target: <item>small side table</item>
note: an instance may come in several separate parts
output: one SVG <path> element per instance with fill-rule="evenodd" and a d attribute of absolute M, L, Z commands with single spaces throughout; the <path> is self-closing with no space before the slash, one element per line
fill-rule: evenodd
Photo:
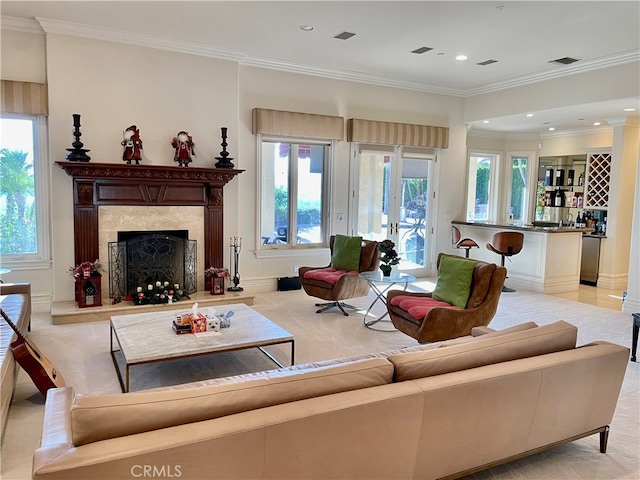
<path fill-rule="evenodd" d="M 390 276 L 383 276 L 381 271 L 369 271 L 358 274 L 359 277 L 365 279 L 376 296 L 364 315 L 363 320 L 363 324 L 368 328 L 379 331 L 384 331 L 388 332 L 397 331 L 394 329 L 385 329 L 373 328 L 373 326 L 379 322 L 391 322 L 383 319 L 389 314 L 386 312 L 374 320 L 367 320 L 370 312 L 374 305 L 379 301 L 387 305 L 385 294 L 391 287 L 397 284 L 404 284 L 404 290 L 406 290 L 409 283 L 415 281 L 417 278 L 409 274 L 393 271 Z M 384 284 L 380 287 L 376 284 Z"/>
<path fill-rule="evenodd" d="M 632 333 L 632 340 L 631 361 L 636 362 L 636 355 L 640 325 L 640 313 L 633 313 L 632 316 L 633 320 Z"/>

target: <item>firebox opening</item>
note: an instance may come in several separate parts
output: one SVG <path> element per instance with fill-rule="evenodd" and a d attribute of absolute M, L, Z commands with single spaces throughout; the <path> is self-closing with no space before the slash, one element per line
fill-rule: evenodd
<path fill-rule="evenodd" d="M 197 291 L 197 241 L 188 239 L 188 230 L 170 230 L 166 231 L 126 231 L 118 232 L 118 242 L 109 242 L 109 292 L 111 298 L 124 297 L 135 294 L 138 287 L 146 289 L 148 285 L 155 285 L 157 281 L 164 285 L 166 281 L 171 286 L 178 284 L 180 289 L 188 294 Z"/>

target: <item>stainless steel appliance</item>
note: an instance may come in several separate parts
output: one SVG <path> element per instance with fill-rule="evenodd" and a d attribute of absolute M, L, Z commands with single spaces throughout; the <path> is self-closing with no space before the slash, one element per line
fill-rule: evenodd
<path fill-rule="evenodd" d="M 583 236 L 580 283 L 596 286 L 597 284 L 599 269 L 600 243 L 601 239 L 597 236 L 585 235 Z"/>

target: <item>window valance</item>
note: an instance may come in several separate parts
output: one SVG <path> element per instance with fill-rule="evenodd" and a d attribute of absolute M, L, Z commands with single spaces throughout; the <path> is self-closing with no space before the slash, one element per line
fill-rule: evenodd
<path fill-rule="evenodd" d="M 342 117 L 273 110 L 253 108 L 252 134 L 258 134 L 282 136 L 301 138 L 331 140 L 344 140 L 344 118 Z"/>
<path fill-rule="evenodd" d="M 2 113 L 14 113 L 40 115 L 48 115 L 48 89 L 46 84 L 15 81 L 1 80 L 1 109 Z"/>
<path fill-rule="evenodd" d="M 449 128 L 432 126 L 386 122 L 358 119 L 349 119 L 347 127 L 347 141 L 354 142 L 395 145 L 437 148 L 448 148 L 449 136 Z"/>

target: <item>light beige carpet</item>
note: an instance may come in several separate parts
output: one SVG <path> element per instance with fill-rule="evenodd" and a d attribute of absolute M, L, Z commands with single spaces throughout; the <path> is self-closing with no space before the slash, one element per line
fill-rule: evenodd
<path fill-rule="evenodd" d="M 639 364 L 630 362 L 611 430 L 607 454 L 599 454 L 597 435 L 474 475 L 473 479 L 611 479 L 636 480 L 640 478 Z M 379 332 L 364 328 L 362 312 L 346 316 L 331 311 L 315 315 L 314 300 L 300 291 L 257 294 L 254 308 L 293 334 L 296 340 L 296 363 L 398 348 L 416 344 L 414 340 L 399 332 Z M 35 314 L 30 336 L 46 355 L 62 372 L 67 383 L 79 392 L 96 393 L 119 393 L 120 388 L 109 352 L 109 330 L 107 321 L 72 325 L 52 325 L 48 315 Z M 615 311 L 539 294 L 519 291 L 502 295 L 497 315 L 491 323 L 492 327 L 499 329 L 530 320 L 546 325 L 561 318 L 579 327 L 578 343 L 583 344 L 595 340 L 605 340 L 628 346 L 631 342 L 631 317 Z M 32 452 L 38 447 L 43 411 L 43 399 L 27 375 L 21 372 L 10 411 L 1 453 L 1 479 L 6 480 L 30 479 Z M 260 352 L 252 351 L 214 356 L 189 362 L 154 365 L 134 379 L 133 389 L 156 386 L 273 367 Z M 289 362 L 289 347 L 270 347 L 270 351 L 283 363 Z M 364 309 L 371 303 L 372 297 L 365 297 L 349 302 Z M 373 314 L 383 313 L 382 305 L 376 305 Z"/>

